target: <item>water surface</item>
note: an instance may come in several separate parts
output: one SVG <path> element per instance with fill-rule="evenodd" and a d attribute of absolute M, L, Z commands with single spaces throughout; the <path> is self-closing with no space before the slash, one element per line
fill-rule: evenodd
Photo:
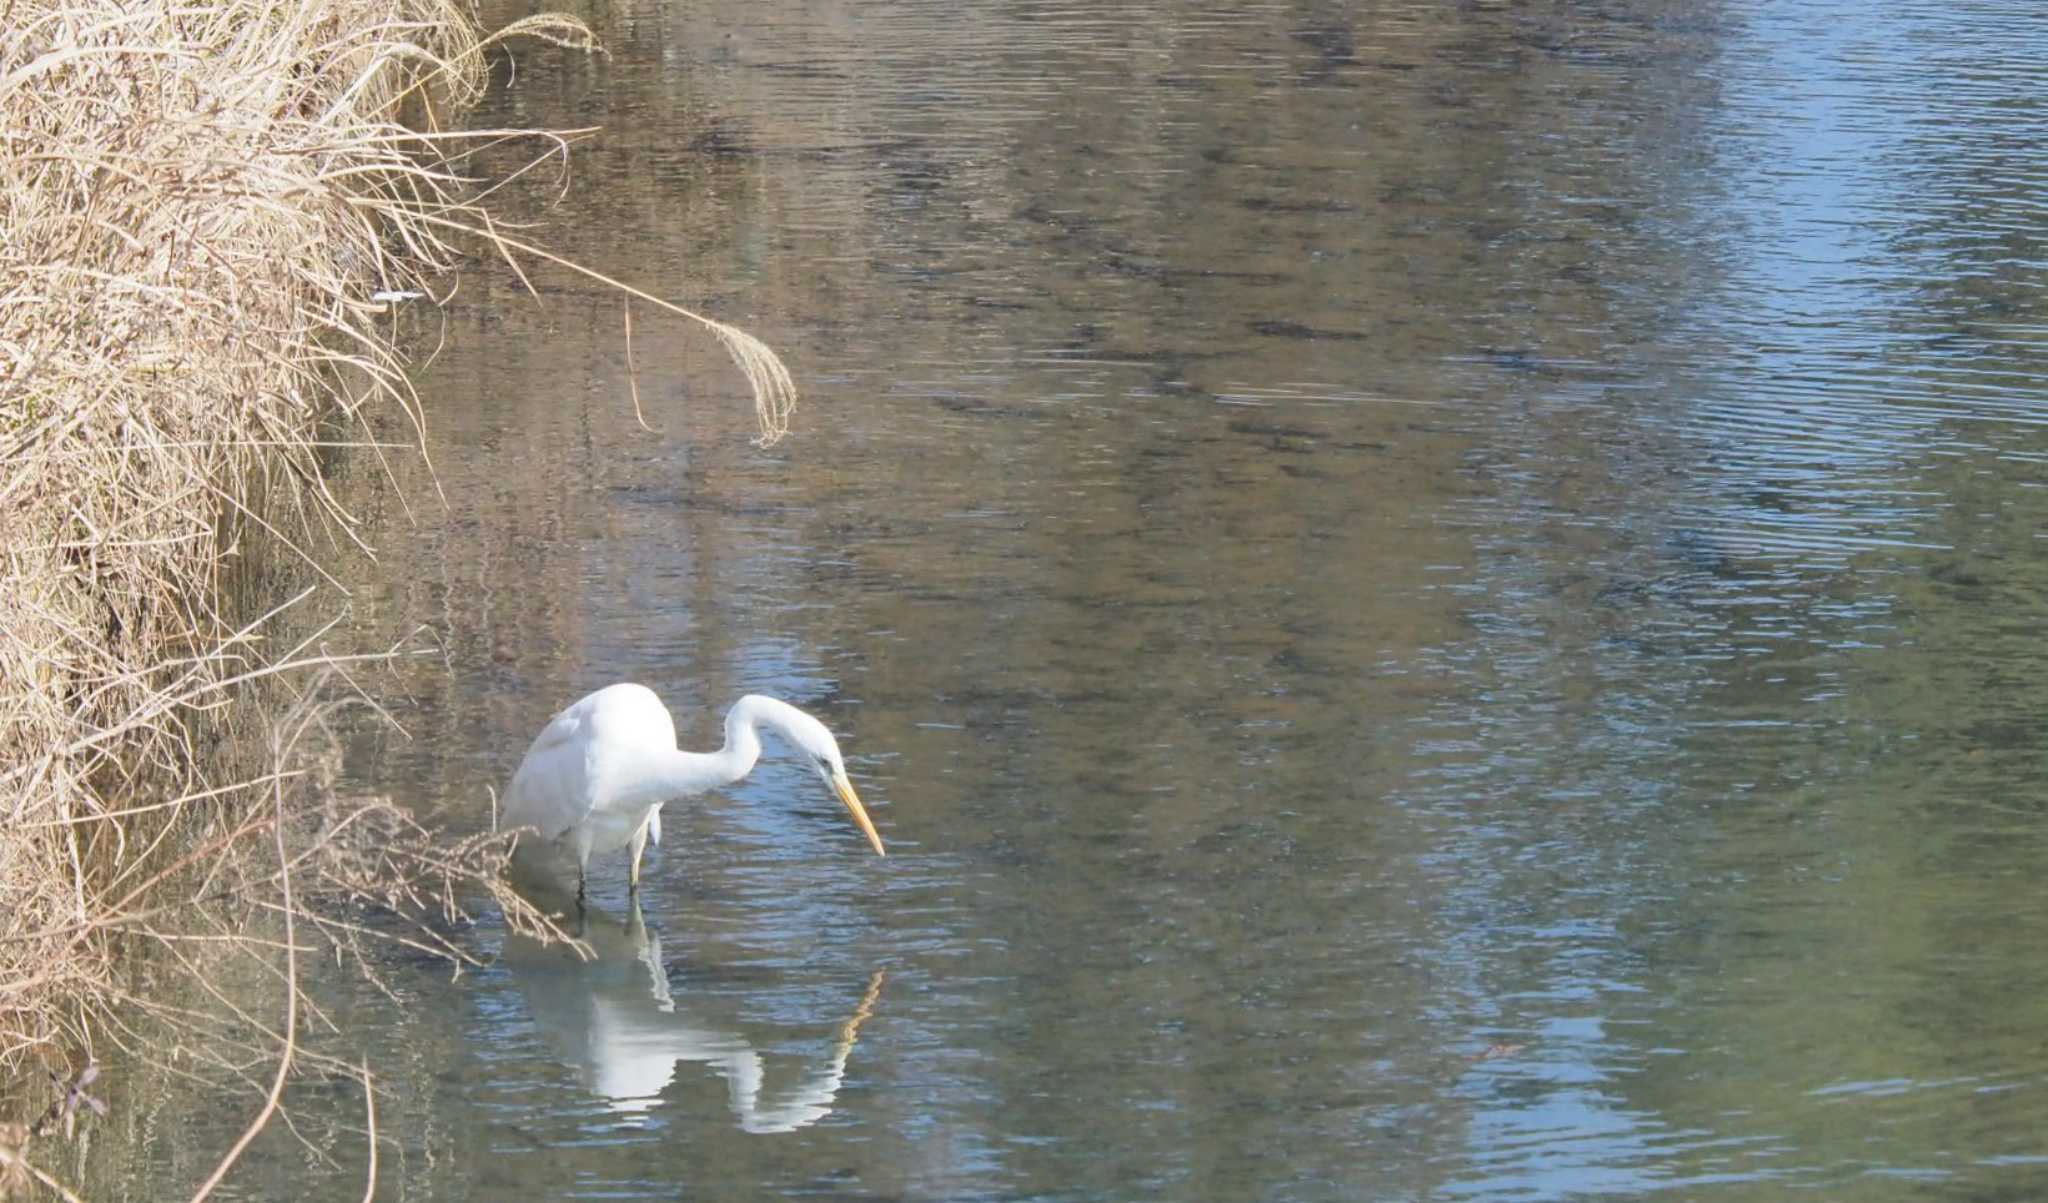
<path fill-rule="evenodd" d="M 490 263 L 465 274 L 438 357 L 420 375 L 443 506 L 418 463 L 349 466 L 380 556 L 350 580 L 365 646 L 424 626 L 442 652 L 378 685 L 406 735 L 365 724 L 349 745 L 349 778 L 476 828 L 531 735 L 560 704 L 618 678 L 660 690 L 690 747 L 715 744 L 722 706 L 746 690 L 784 695 L 838 730 L 892 854 L 874 859 L 806 769 L 772 761 L 725 798 L 671 808 L 635 922 L 616 859 L 594 881 L 596 965 L 573 966 L 481 924 L 482 973 L 393 965 L 401 1009 L 365 986 L 332 985 L 342 1055 L 368 1054 L 387 1080 L 381 1198 L 1562 1199 L 1604 1195 L 1994 1199 L 2048 1194 L 2048 894 L 2038 886 L 2044 841 L 2044 279 L 2048 26 L 2027 3 L 1196 4 L 665 4 L 623 0 L 590 11 L 610 58 L 522 48 L 478 124 L 602 125 L 563 186 L 542 176 L 512 198 L 561 252 L 749 328 L 783 351 L 806 391 L 793 438 L 762 452 L 724 356 L 697 334 L 636 310 L 633 353 L 652 436 L 632 422 L 617 297 L 543 270 L 538 303 Z M 270 1132 L 232 1183 L 242 1198 L 360 1198 L 359 1098 L 342 1086 L 300 1092 L 318 1156 Z M 146 1143 L 107 1191 L 151 1198 L 192 1178 L 185 1152 Z"/>

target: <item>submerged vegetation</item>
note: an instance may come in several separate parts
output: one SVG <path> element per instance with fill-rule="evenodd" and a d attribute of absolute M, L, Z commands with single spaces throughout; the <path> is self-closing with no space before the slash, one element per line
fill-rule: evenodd
<path fill-rule="evenodd" d="M 269 558 L 330 581 L 322 560 L 361 544 L 357 521 L 322 483 L 326 457 L 349 443 L 383 455 L 371 415 L 387 408 L 425 426 L 387 322 L 390 306 L 433 289 L 466 249 L 555 258 L 505 236 L 480 206 L 488 194 L 467 170 L 476 150 L 514 138 L 541 138 L 537 162 L 567 149 L 567 135 L 450 128 L 447 118 L 479 93 L 489 42 L 516 34 L 587 46 L 588 33 L 571 19 L 529 18 L 487 40 L 453 0 L 233 0 L 198 6 L 89 0 L 0 0 L 0 1081 L 66 1080 L 83 1059 L 137 1046 L 139 1015 L 202 1033 L 261 1033 L 277 1082 L 223 1059 L 220 1068 L 274 1101 L 293 1056 L 297 958 L 313 929 L 342 951 L 371 930 L 350 908 L 390 908 L 430 922 L 383 933 L 462 957 L 431 923 L 460 916 L 459 890 L 491 892 L 516 924 L 546 925 L 499 885 L 504 844 L 493 836 L 450 846 L 385 799 L 337 799 L 312 753 L 326 713 L 313 674 L 346 674 L 320 636 L 283 637 L 294 600 L 263 596 L 252 566 Z M 284 1018 L 174 1008 L 130 981 L 131 954 L 144 945 L 199 983 L 206 957 L 245 956 L 281 981 Z M 795 390 L 774 354 L 741 331 L 707 322 L 749 376 L 766 441 L 783 431 Z M 259 685 L 292 704 L 251 735 L 237 699 Z M 0 1121 L 32 1117 L 42 1100 L 0 1092 Z M 19 1160 L 19 1140 L 0 1145 L 6 1167 Z"/>

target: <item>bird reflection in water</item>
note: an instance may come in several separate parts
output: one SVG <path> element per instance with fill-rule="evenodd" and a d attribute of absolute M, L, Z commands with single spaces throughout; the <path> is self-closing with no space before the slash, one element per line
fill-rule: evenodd
<path fill-rule="evenodd" d="M 707 1065 L 727 1083 L 730 1105 L 741 1129 L 751 1133 L 791 1132 L 807 1127 L 831 1112 L 861 1025 L 872 1015 L 883 985 L 884 972 L 875 970 L 863 997 L 837 1029 L 830 1056 L 809 1068 L 795 1085 L 773 1092 L 766 1087 L 763 1058 L 740 1033 L 691 1016 L 687 998 L 679 1001 L 671 992 L 657 935 L 646 926 L 636 901 L 624 921 L 590 907 L 577 933 L 595 953 L 595 960 L 582 960 L 573 949 L 507 933 L 503 959 L 519 985 L 534 1020 L 590 1089 L 619 1113 L 644 1113 L 656 1104 L 681 1063 Z"/>

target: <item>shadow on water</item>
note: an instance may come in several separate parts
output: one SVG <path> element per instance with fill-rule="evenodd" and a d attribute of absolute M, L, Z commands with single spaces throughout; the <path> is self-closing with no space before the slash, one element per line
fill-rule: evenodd
<path fill-rule="evenodd" d="M 404 510 L 435 487 L 416 463 L 349 483 L 380 552 L 350 583 L 366 646 L 427 624 L 447 657 L 403 668 L 383 695 L 406 729 L 351 732 L 349 779 L 478 825 L 533 732 L 566 701 L 616 679 L 655 687 L 689 747 L 715 746 L 722 708 L 749 690 L 781 695 L 827 720 L 892 842 L 886 862 L 866 854 L 800 768 L 772 761 L 727 795 L 669 807 L 641 895 L 662 951 L 614 917 L 596 966 L 543 968 L 488 922 L 473 937 L 497 961 L 456 981 L 397 965 L 384 994 L 343 977 L 320 986 L 347 1054 L 387 1068 L 386 1193 L 404 1198 L 1404 1199 L 1781 1198 L 1788 1189 L 1874 1200 L 2048 1197 L 2048 895 L 2033 887 L 2048 851 L 2048 406 L 2043 400 L 2048 39 L 2028 2 L 1295 4 L 657 4 L 592 5 L 611 58 L 527 48 L 481 124 L 598 125 L 564 199 L 534 180 L 535 235 L 563 252 L 746 326 L 785 353 L 806 391 L 791 440 L 760 453 L 719 349 L 636 321 L 634 358 L 653 437 L 632 423 L 616 300 L 539 272 L 542 306 L 489 265 L 468 274 L 423 389 L 446 510 Z M 318 1157 L 274 1132 L 241 1171 L 251 1196 L 360 1198 L 359 1089 L 306 1084 L 299 1119 L 332 1124 Z M 125 1105 L 133 1149 L 105 1196 L 157 1197 L 189 1177 Z M 826 1116 L 789 1132 L 743 1131 L 747 1056 L 764 1069 L 756 1116 L 836 1076 Z M 879 966 L 888 984 L 847 1058 L 832 1041 Z M 605 1027 L 658 1047 L 628 1074 L 588 1034 Z M 623 868 L 593 873 L 595 905 L 624 915 Z M 199 1112 L 187 1140 L 219 1147 L 240 1117 Z"/>

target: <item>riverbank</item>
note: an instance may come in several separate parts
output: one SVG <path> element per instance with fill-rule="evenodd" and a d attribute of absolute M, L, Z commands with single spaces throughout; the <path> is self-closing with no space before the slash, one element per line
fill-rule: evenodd
<path fill-rule="evenodd" d="M 353 939 L 316 905 L 321 898 L 452 915 L 456 882 L 497 891 L 498 840 L 445 847 L 389 802 L 336 803 L 292 749 L 320 720 L 316 705 L 253 716 L 242 702 L 255 682 L 291 677 L 291 697 L 312 697 L 307 676 L 333 661 L 316 642 L 280 640 L 279 614 L 321 587 L 325 558 L 354 553 L 356 521 L 323 485 L 324 463 L 340 446 L 376 446 L 370 416 L 382 406 L 422 422 L 387 315 L 458 262 L 449 238 L 477 219 L 459 161 L 467 149 L 506 132 L 450 133 L 450 120 L 483 86 L 483 41 L 467 8 L 441 0 L 245 0 L 196 8 L 80 0 L 21 0 L 0 6 L 0 1075 L 13 1080 L 32 1062 L 61 1071 L 107 1051 L 155 994 L 134 989 L 122 969 L 137 945 L 167 946 L 168 917 L 212 907 L 228 940 L 264 915 L 315 923 L 329 940 Z M 269 559 L 314 584 L 290 599 L 251 582 Z M 587 39 L 575 23 L 546 18 L 507 32 Z M 292 952 L 249 947 L 290 981 Z"/>

